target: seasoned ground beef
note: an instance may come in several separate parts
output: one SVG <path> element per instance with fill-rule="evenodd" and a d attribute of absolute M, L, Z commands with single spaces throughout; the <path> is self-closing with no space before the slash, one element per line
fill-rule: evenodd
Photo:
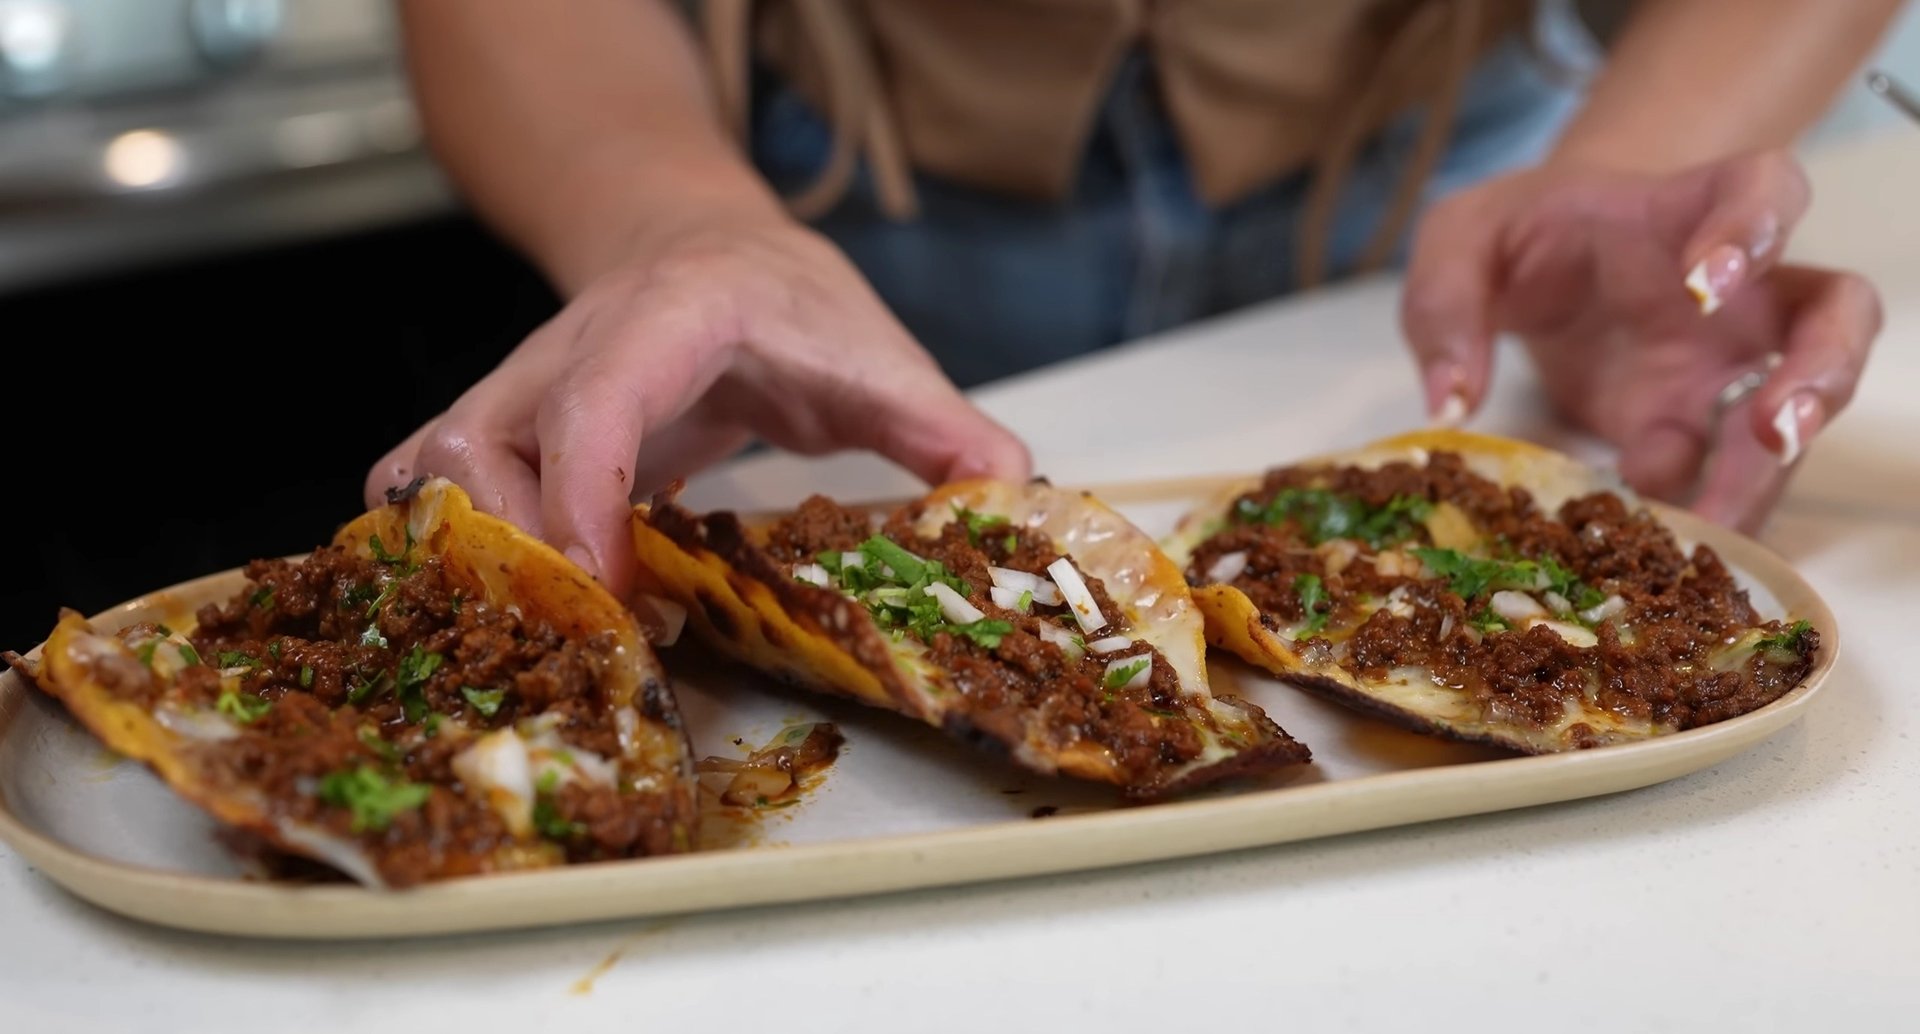
<path fill-rule="evenodd" d="M 234 787 L 265 795 L 275 816 L 322 827 L 365 848 L 384 879 L 397 887 L 486 868 L 493 853 L 515 840 L 482 793 L 468 791 L 453 771 L 453 759 L 480 735 L 539 715 L 569 747 L 617 761 L 621 752 L 602 678 L 615 643 L 610 635 L 569 642 L 549 626 L 462 596 L 449 582 L 437 556 L 383 562 L 326 546 L 299 563 L 263 559 L 247 566 L 248 588 L 223 605 L 204 606 L 190 638 L 192 651 L 170 687 L 152 671 L 115 694 L 183 714 L 210 712 L 229 718 L 238 733 L 198 753 L 205 769 Z M 575 780 L 543 792 L 535 825 L 571 861 L 672 851 L 672 821 L 663 800 Z M 380 820 L 358 822 L 341 784 L 357 774 L 378 792 L 398 788 L 401 802 Z M 149 625 L 133 635 L 150 637 L 167 631 Z"/>
<path fill-rule="evenodd" d="M 924 559 L 938 561 L 967 585 L 966 598 L 990 619 L 1006 622 L 1013 629 L 990 648 L 966 636 L 940 631 L 924 641 L 931 658 L 969 701 L 968 716 L 978 727 L 1031 730 L 1036 726 L 1059 748 L 1090 741 L 1106 748 L 1132 780 L 1145 781 L 1156 770 L 1197 758 L 1204 745 L 1190 721 L 1176 720 L 1189 705 L 1181 695 L 1177 673 L 1153 646 L 1141 641 L 1106 655 L 1082 651 L 1077 658 L 1041 636 L 1042 625 L 1051 625 L 1086 639 L 1129 634 L 1121 610 L 1098 577 L 1078 569 L 1110 626 L 1086 636 L 1067 607 L 1035 604 L 1026 612 L 1000 607 L 991 600 L 989 567 L 1004 567 L 1045 577 L 1047 567 L 1063 556 L 1044 532 L 999 522 L 972 529 L 961 519 L 944 524 L 937 538 L 922 537 L 913 527 L 924 511 L 906 507 L 877 527 L 866 514 L 815 496 L 769 530 L 769 550 L 787 564 L 812 562 L 823 552 L 852 551 L 876 532 Z M 1109 689 L 1103 684 L 1109 664 L 1117 660 L 1146 661 L 1151 675 L 1144 687 Z"/>
<path fill-rule="evenodd" d="M 1303 577 L 1317 578 L 1326 631 L 1300 636 L 1324 640 L 1343 667 L 1364 678 L 1379 678 L 1400 665 L 1425 667 L 1441 682 L 1469 694 L 1490 718 L 1544 726 L 1563 720 L 1569 700 L 1680 730 L 1737 716 L 1773 700 L 1805 678 L 1819 644 L 1817 631 L 1793 635 L 1793 650 L 1756 650 L 1733 670 L 1715 670 L 1711 661 L 1741 634 L 1759 626 L 1772 636 L 1790 631 L 1780 622 L 1764 623 L 1712 549 L 1701 545 L 1688 554 L 1650 512 L 1630 510 L 1619 496 L 1604 491 L 1568 500 L 1555 514 L 1543 513 L 1524 489 L 1504 488 L 1471 472 L 1457 453 L 1435 452 L 1424 466 L 1399 461 L 1376 468 L 1294 466 L 1271 471 L 1258 489 L 1241 496 L 1222 527 L 1195 550 L 1186 573 L 1192 585 L 1208 584 L 1214 571 L 1239 569 L 1228 582 L 1248 595 L 1270 629 L 1293 630 L 1308 618 L 1301 591 Z M 1270 522 L 1271 504 L 1289 490 L 1328 492 L 1365 514 L 1395 505 L 1427 514 L 1444 502 L 1463 511 L 1481 538 L 1480 552 L 1505 561 L 1558 564 L 1595 597 L 1619 597 L 1615 613 L 1590 621 L 1563 612 L 1562 621 L 1588 625 L 1599 642 L 1579 647 L 1544 625 L 1514 628 L 1489 613 L 1490 588 L 1465 599 L 1413 553 L 1434 546 L 1426 523 L 1407 524 L 1404 536 L 1374 544 L 1348 538 L 1316 542 L 1311 521 L 1292 514 Z"/>

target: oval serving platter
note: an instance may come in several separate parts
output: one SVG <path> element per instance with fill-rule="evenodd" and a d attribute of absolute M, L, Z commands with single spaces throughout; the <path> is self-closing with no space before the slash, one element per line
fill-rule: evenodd
<path fill-rule="evenodd" d="M 118 762 L 15 670 L 0 675 L 0 838 L 49 878 L 80 898 L 129 917 L 183 929 L 246 936 L 315 939 L 410 936 L 518 928 L 880 893 L 1178 858 L 1583 798 L 1640 788 L 1711 767 L 1797 721 L 1818 696 L 1839 654 L 1839 629 L 1825 601 L 1784 561 L 1759 543 L 1670 507 L 1654 508 L 1682 540 L 1713 546 L 1769 616 L 1783 611 L 1811 620 L 1822 632 L 1821 651 L 1805 682 L 1773 703 L 1739 718 L 1646 742 L 1552 755 L 1517 757 L 1385 729 L 1368 718 L 1331 708 L 1231 660 L 1215 657 L 1215 668 L 1315 750 L 1315 765 L 1289 782 L 1134 808 L 1051 780 L 1019 775 L 886 716 L 829 714 L 848 731 L 849 750 L 819 794 L 778 817 L 786 843 L 458 879 L 401 891 L 372 891 L 351 884 L 294 885 L 247 878 L 214 837 L 214 824 L 135 763 Z M 736 737 L 766 733 L 810 708 L 748 671 L 686 660 L 674 649 L 664 654 L 699 746 L 718 754 Z M 93 618 L 104 629 L 148 619 L 186 625 L 198 605 L 231 595 L 245 578 L 236 570 L 191 581 L 121 605 Z M 1231 478 L 1101 486 L 1090 489 L 1153 532 Z"/>

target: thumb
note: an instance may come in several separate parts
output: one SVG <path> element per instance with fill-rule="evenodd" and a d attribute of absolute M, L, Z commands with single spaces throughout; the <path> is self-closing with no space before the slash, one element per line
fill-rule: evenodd
<path fill-rule="evenodd" d="M 1776 263 L 1787 237 L 1806 212 L 1811 199 L 1810 185 L 1798 162 L 1785 152 L 1765 152 L 1714 163 L 1679 175 L 1672 185 L 1686 207 L 1699 212 L 1682 252 L 1685 287 L 1699 305 L 1703 315 L 1712 315 L 1744 286 L 1755 281 Z"/>

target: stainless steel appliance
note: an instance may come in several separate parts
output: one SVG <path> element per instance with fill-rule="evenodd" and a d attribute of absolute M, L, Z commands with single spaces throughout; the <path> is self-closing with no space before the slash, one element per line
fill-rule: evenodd
<path fill-rule="evenodd" d="M 0 0 L 0 293 L 97 273 L 126 271 L 178 259 L 382 226 L 440 213 L 452 206 L 449 191 L 422 148 L 400 65 L 398 35 L 388 0 Z"/>

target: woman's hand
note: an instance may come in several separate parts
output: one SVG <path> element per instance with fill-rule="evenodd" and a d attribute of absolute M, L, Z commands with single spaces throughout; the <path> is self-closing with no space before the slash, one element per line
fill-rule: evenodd
<path fill-rule="evenodd" d="M 815 454 L 842 448 L 870 448 L 931 482 L 970 476 L 1026 477 L 1030 462 L 1025 446 L 965 400 L 838 251 L 824 239 L 786 218 L 756 215 L 725 220 L 699 219 L 652 232 L 625 263 L 597 279 L 492 372 L 381 460 L 365 482 L 368 505 L 379 503 L 386 489 L 423 474 L 443 475 L 464 486 L 479 506 L 549 540 L 619 593 L 631 583 L 630 499 L 723 457 L 756 436 L 797 452 Z"/>
<path fill-rule="evenodd" d="M 1752 531 L 1761 523 L 1809 441 L 1848 403 L 1882 323 L 1878 294 L 1854 274 L 1775 264 L 1810 197 L 1805 178 L 1790 155 L 1774 152 L 1722 161 L 1666 177 L 1549 165 L 1478 185 L 1436 204 L 1419 229 L 1404 296 L 1403 324 L 1420 364 L 1430 410 L 1443 419 L 1461 419 L 1485 397 L 1495 335 L 1511 332 L 1526 342 L 1558 411 L 1621 448 L 1621 472 L 1630 485 L 1655 497 L 1686 502 L 1711 519 Z M 1721 414 L 1718 399 L 1731 382 L 1753 372 L 1765 378 L 1743 403 Z"/>

